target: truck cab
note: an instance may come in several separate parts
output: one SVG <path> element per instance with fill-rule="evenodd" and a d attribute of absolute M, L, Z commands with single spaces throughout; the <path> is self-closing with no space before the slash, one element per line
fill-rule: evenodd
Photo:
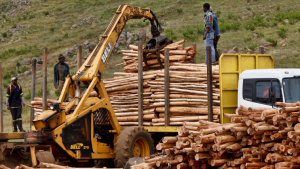
<path fill-rule="evenodd" d="M 270 92 L 272 86 L 275 88 L 275 95 L 273 96 L 275 101 L 278 102 L 294 103 L 300 100 L 300 69 L 256 69 L 252 70 L 246 70 L 241 73 L 239 77 L 238 86 L 238 106 L 242 105 L 246 107 L 272 107 L 272 102 L 271 98 L 272 92 Z"/>

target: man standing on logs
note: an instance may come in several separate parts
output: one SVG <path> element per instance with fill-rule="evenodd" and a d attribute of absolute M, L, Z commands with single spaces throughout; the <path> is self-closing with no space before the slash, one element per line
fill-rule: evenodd
<path fill-rule="evenodd" d="M 65 62 L 65 55 L 64 57 L 61 53 L 58 58 L 59 62 L 54 67 L 54 85 L 55 89 L 59 88 L 59 95 L 61 94 L 65 81 L 65 77 L 66 77 L 70 74 L 69 69 L 68 63 L 67 65 Z M 68 102 L 68 93 L 67 93 L 64 101 Z"/>
<path fill-rule="evenodd" d="M 21 132 L 25 132 L 22 127 L 22 115 L 21 117 L 22 111 L 22 105 L 25 106 L 24 98 L 21 86 L 17 83 L 17 79 L 18 78 L 15 77 L 11 78 L 11 80 L 12 84 L 7 88 L 6 101 L 7 109 L 11 111 L 13 121 L 13 125 L 14 129 L 13 132 L 17 132 L 18 127 L 20 131 Z"/>
<path fill-rule="evenodd" d="M 211 55 L 212 63 L 214 63 L 216 64 L 215 54 L 214 43 L 213 44 L 214 38 L 213 21 L 213 17 L 212 12 L 209 11 L 210 7 L 210 4 L 206 3 L 203 6 L 203 11 L 205 12 L 204 19 L 204 28 L 205 34 L 204 32 L 203 40 L 205 40 L 205 60 L 207 64 L 207 52 L 206 50 L 208 46 L 211 47 Z"/>
<path fill-rule="evenodd" d="M 218 26 L 218 22 L 217 17 L 213 12 L 211 6 L 210 9 L 211 13 L 212 11 L 213 19 L 213 24 L 214 36 L 213 45 L 214 43 L 215 54 L 216 62 L 219 63 L 219 58 L 220 56 L 217 49 L 217 45 L 218 41 L 220 38 L 220 32 Z"/>

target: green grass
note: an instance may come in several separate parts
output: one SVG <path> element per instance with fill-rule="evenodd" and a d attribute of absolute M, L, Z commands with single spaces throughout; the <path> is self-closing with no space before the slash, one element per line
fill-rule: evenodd
<path fill-rule="evenodd" d="M 102 35 L 111 21 L 119 5 L 125 2 L 118 0 L 111 1 L 99 0 L 78 0 L 66 1 L 52 0 L 45 1 L 31 0 L 31 6 L 26 8 L 26 10 L 18 11 L 12 15 L 6 14 L 10 9 L 2 10 L 0 14 L 1 18 L 0 23 L 0 39 L 5 41 L 0 43 L 0 59 L 3 64 L 3 84 L 5 88 L 11 83 L 10 78 L 16 75 L 16 62 L 21 63 L 24 58 L 31 58 L 33 57 L 42 58 L 42 51 L 43 47 L 48 47 L 48 58 L 57 60 L 59 54 L 64 54 L 66 50 L 86 41 L 93 42 Z M 271 6 L 269 1 L 237 0 L 216 0 L 210 2 L 218 18 L 221 37 L 218 44 L 218 48 L 223 49 L 231 49 L 235 46 L 242 48 L 250 46 L 253 49 L 258 46 L 262 38 L 254 39 L 249 39 L 253 32 L 260 32 L 264 34 L 266 40 L 271 37 L 275 41 L 279 42 L 283 40 L 277 31 L 282 27 L 288 28 L 284 36 L 288 38 L 288 43 L 292 38 L 296 41 L 283 48 L 280 44 L 274 47 L 269 47 L 268 51 L 279 50 L 282 52 L 276 53 L 271 53 L 274 59 L 276 68 L 282 68 L 299 67 L 300 61 L 298 57 L 292 54 L 293 51 L 297 51 L 300 44 L 300 19 L 299 10 L 294 10 L 294 6 L 300 6 L 299 2 L 295 0 L 287 0 L 285 1 L 273 0 Z M 202 39 L 203 33 L 203 15 L 202 6 L 205 1 L 189 0 L 159 0 L 148 2 L 136 0 L 126 1 L 127 5 L 144 8 L 149 8 L 153 11 L 165 30 L 162 34 L 175 41 L 183 39 L 189 40 L 185 45 L 197 44 L 197 63 L 203 63 L 205 58 L 203 50 L 204 42 Z M 110 66 L 107 66 L 102 74 L 102 78 L 112 78 L 114 72 L 119 72 L 123 71 L 123 66 L 114 67 L 114 65 L 122 62 L 122 55 L 113 52 L 109 61 Z M 123 31 L 130 31 L 136 35 L 141 27 L 147 31 L 147 37 L 151 37 L 149 26 L 149 21 L 143 22 L 142 19 L 131 19 L 127 23 Z M 53 69 L 54 63 L 48 63 L 48 86 L 50 99 L 57 99 L 56 90 L 53 89 Z M 80 25 L 83 18 L 92 17 L 96 24 L 93 27 L 90 22 L 81 27 L 74 29 L 69 29 L 75 24 Z M 26 94 L 30 88 L 31 76 L 19 80 Z M 36 88 L 36 93 L 41 97 L 42 93 L 41 89 L 42 83 L 42 79 L 37 77 Z M 25 121 L 25 127 L 28 126 L 30 109 L 23 108 L 23 112 Z M 26 27 L 19 30 L 16 34 L 8 33 L 7 30 L 11 30 L 16 25 L 18 26 L 23 25 Z M 74 56 L 66 61 L 70 66 L 72 72 L 76 72 L 76 66 L 74 66 Z M 6 121 L 7 126 L 11 126 L 11 117 L 8 112 L 4 118 Z M 245 9 L 251 9 L 252 16 L 244 13 Z M 42 76 L 42 70 L 39 66 L 37 70 L 37 75 Z M 3 4 L 10 4 L 12 0 L 2 0 Z M 289 20 L 289 25 L 284 22 L 285 18 Z M 281 59 L 281 55 L 286 55 L 286 58 Z M 127 49 L 125 44 L 121 49 Z M 29 100 L 24 101 L 29 105 Z M 271 10 L 271 12 L 265 12 L 265 10 Z M 18 70 L 21 72 L 22 65 Z M 266 20 L 265 21 L 265 17 L 270 17 Z M 263 8 L 259 8 L 260 4 Z M 54 31 L 50 30 L 54 27 Z M 85 52 L 86 48 L 82 50 Z"/>
<path fill-rule="evenodd" d="M 267 38 L 267 40 L 265 41 L 273 43 L 273 46 L 276 46 L 278 42 L 279 41 L 272 39 L 274 38 Z"/>
<path fill-rule="evenodd" d="M 250 44 L 248 47 L 249 49 L 254 50 L 257 46 L 257 44 Z"/>
<path fill-rule="evenodd" d="M 279 27 L 277 32 L 279 37 L 284 38 L 287 36 L 286 34 L 288 30 L 288 29 L 284 27 L 280 27 L 280 29 Z"/>

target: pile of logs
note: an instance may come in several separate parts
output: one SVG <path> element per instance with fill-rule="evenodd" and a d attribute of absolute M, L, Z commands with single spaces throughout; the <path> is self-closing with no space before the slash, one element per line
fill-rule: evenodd
<path fill-rule="evenodd" d="M 34 101 L 31 101 L 31 105 L 27 105 L 30 107 L 33 107 L 34 108 L 35 116 L 36 116 L 40 115 L 43 111 L 42 98 L 36 98 L 35 96 Z M 53 103 L 57 103 L 57 100 L 47 99 L 47 110 L 50 110 L 50 104 Z M 69 103 L 67 102 L 63 102 L 62 107 L 62 108 L 66 106 Z"/>
<path fill-rule="evenodd" d="M 169 48 L 169 57 L 170 65 L 174 65 L 172 64 L 176 62 L 179 63 L 189 63 L 193 62 L 193 57 L 195 56 L 196 52 L 194 48 L 192 46 L 188 47 L 184 47 L 183 43 L 187 42 L 185 41 L 187 40 L 182 40 L 168 45 L 164 48 Z M 129 45 L 130 50 L 121 50 L 123 57 L 124 63 L 118 64 L 115 66 L 123 65 L 127 65 L 124 67 L 124 71 L 129 73 L 130 72 L 138 72 L 138 46 L 133 45 Z M 147 69 L 145 63 L 143 63 L 143 70 L 147 70 L 162 69 L 159 63 L 155 54 L 150 54 L 150 53 L 146 56 L 148 60 L 147 62 L 149 66 L 149 68 Z M 161 63 L 164 63 L 164 50 L 163 48 L 160 52 L 160 59 Z"/>
<path fill-rule="evenodd" d="M 132 169 L 164 168 L 168 167 L 180 169 L 181 168 L 210 168 L 214 167 L 222 169 L 232 168 L 233 169 L 260 169 L 300 169 L 300 122 L 300 103 L 286 103 L 278 102 L 275 104 L 283 108 L 264 108 L 250 107 L 248 108 L 241 106 L 236 110 L 237 114 L 223 114 L 227 118 L 231 118 L 232 123 L 226 124 L 218 124 L 201 120 L 198 122 L 186 122 L 178 132 L 178 136 L 174 137 L 164 137 L 161 142 L 156 147 L 157 150 L 162 150 L 162 153 L 144 158 L 144 163 L 132 167 Z"/>
<path fill-rule="evenodd" d="M 170 125 L 181 126 L 184 121 L 192 122 L 196 122 L 200 120 L 208 120 L 208 111 L 207 90 L 207 69 L 206 64 L 173 63 L 173 65 L 169 67 L 170 85 L 169 91 L 170 103 Z M 113 78 L 103 80 L 108 95 L 118 121 L 121 126 L 131 126 L 138 125 L 138 74 L 136 73 L 114 72 L 115 77 Z M 165 126 L 165 101 L 164 70 L 156 70 L 154 71 L 148 71 L 143 73 L 143 114 L 144 126 Z M 219 122 L 220 107 L 219 92 L 219 66 L 213 66 L 212 72 L 213 74 L 213 115 L 214 122 Z M 42 113 L 42 98 L 35 98 L 35 100 L 31 102 L 31 106 L 34 108 L 36 116 Z M 50 103 L 54 103 L 58 101 L 48 99 L 47 102 L 49 109 Z M 97 93 L 95 91 L 90 94 L 90 97 L 97 97 Z M 69 103 L 64 102 L 62 107 Z"/>
<path fill-rule="evenodd" d="M 193 122 L 201 120 L 207 120 L 208 116 L 207 101 L 207 81 L 206 64 L 197 64 L 175 63 L 169 68 L 170 80 L 170 125 L 182 125 L 184 121 L 188 121 Z M 103 80 L 104 83 L 115 113 L 120 125 L 138 125 L 138 73 L 120 73 L 116 72 L 114 78 Z M 165 104 L 164 87 L 164 71 L 162 70 L 143 72 L 143 98 L 144 96 L 143 105 L 143 118 L 145 126 L 153 125 L 158 126 L 164 126 Z M 213 66 L 213 104 L 214 122 L 219 122 L 220 107 L 219 109 L 220 102 L 219 97 L 219 75 L 218 66 Z"/>

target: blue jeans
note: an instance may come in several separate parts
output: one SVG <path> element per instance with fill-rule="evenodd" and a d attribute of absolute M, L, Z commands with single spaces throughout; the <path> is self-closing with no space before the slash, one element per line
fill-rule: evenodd
<path fill-rule="evenodd" d="M 207 34 L 205 42 L 205 61 L 207 64 L 207 55 L 206 50 L 207 46 L 210 46 L 211 48 L 211 55 L 212 63 L 216 63 L 215 52 L 213 41 L 214 39 L 214 32 L 211 32 Z"/>

